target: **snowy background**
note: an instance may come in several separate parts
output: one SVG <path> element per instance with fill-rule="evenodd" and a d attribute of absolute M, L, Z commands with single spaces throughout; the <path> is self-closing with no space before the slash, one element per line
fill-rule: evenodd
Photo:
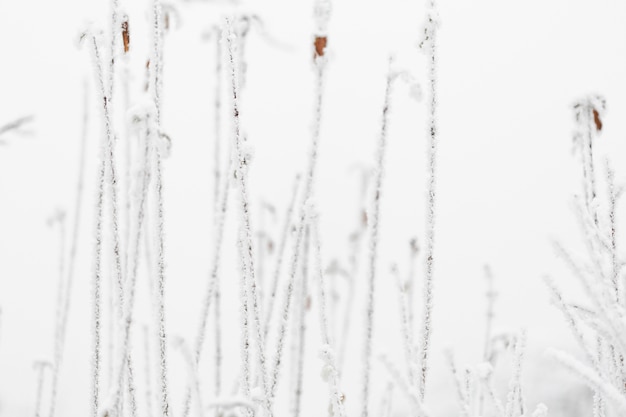
<path fill-rule="evenodd" d="M 608 100 L 604 128 L 597 142 L 598 154 L 610 156 L 620 182 L 626 179 L 621 162 L 626 147 L 626 41 L 626 4 L 613 1 L 513 1 L 441 1 L 439 41 L 439 115 L 434 326 L 429 405 L 439 415 L 456 415 L 451 378 L 442 351 L 451 347 L 461 364 L 481 361 L 486 305 L 483 265 L 490 264 L 498 293 L 495 322 L 497 329 L 527 329 L 528 347 L 524 373 L 529 403 L 545 402 L 557 416 L 575 416 L 576 406 L 567 410 L 581 386 L 543 354 L 549 346 L 576 349 L 559 312 L 552 307 L 541 277 L 550 273 L 573 295 L 579 290 L 551 249 L 552 238 L 580 250 L 580 236 L 572 209 L 572 195 L 580 191 L 580 164 L 573 152 L 573 101 L 587 94 L 600 93 Z M 36 384 L 34 360 L 51 359 L 58 269 L 59 233 L 46 222 L 57 208 L 73 210 L 85 84 L 89 93 L 89 128 L 83 216 L 64 367 L 60 382 L 59 415 L 85 415 L 89 409 L 91 329 L 90 286 L 93 260 L 92 239 L 100 118 L 89 51 L 77 47 L 78 32 L 88 20 L 108 31 L 108 3 L 103 1 L 0 1 L 0 125 L 25 115 L 34 115 L 30 136 L 5 135 L 0 156 L 0 416 L 32 415 Z M 247 78 L 242 95 L 242 120 L 254 153 L 250 187 L 256 223 L 277 239 L 296 173 L 303 170 L 310 136 L 313 105 L 313 70 L 311 62 L 312 1 L 266 0 L 236 4 L 182 0 L 173 4 L 179 16 L 165 38 L 163 128 L 172 139 L 172 155 L 165 161 L 166 297 L 168 334 L 193 338 L 210 265 L 215 73 L 215 42 L 202 36 L 232 11 L 257 13 L 264 27 L 251 29 L 246 48 Z M 324 259 L 346 262 L 349 236 L 358 224 L 362 170 L 373 166 L 389 53 L 424 86 L 426 57 L 416 48 L 425 16 L 423 3 L 404 0 L 369 1 L 335 0 L 329 28 L 329 54 L 316 195 L 320 216 Z M 410 239 L 416 236 L 423 247 L 426 185 L 426 101 L 413 101 L 405 87 L 397 87 L 392 98 L 387 167 L 381 217 L 382 226 L 374 352 L 402 359 L 395 285 L 388 266 L 395 262 L 406 274 Z M 235 222 L 230 216 L 224 249 L 223 294 L 227 344 L 226 364 L 237 370 L 238 322 Z M 148 4 L 122 1 L 130 17 L 133 52 L 127 64 L 131 74 L 131 103 L 141 100 L 149 36 Z M 310 315 L 310 365 L 304 415 L 310 416 L 325 410 L 314 394 L 325 390 L 318 376 L 316 316 Z M 364 294 L 358 291 L 344 386 L 358 382 Z M 184 364 L 177 350 L 169 349 L 174 414 L 182 406 Z M 373 411 L 386 384 L 375 360 Z M 350 414 L 358 412 L 358 390 L 347 388 L 346 405 Z M 136 320 L 147 322 L 147 301 L 140 296 Z M 278 218 L 260 209 L 265 201 L 276 207 Z M 236 376 L 235 372 L 224 376 L 229 387 Z M 420 253 L 417 278 L 424 276 Z"/>

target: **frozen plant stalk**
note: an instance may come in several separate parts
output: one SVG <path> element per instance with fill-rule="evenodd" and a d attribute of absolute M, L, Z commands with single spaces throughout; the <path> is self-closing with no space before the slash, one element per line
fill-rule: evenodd
<path fill-rule="evenodd" d="M 273 401 L 279 375 L 287 323 L 288 323 L 291 300 L 299 263 L 299 256 L 306 226 L 307 208 L 308 202 L 313 193 L 313 187 L 317 163 L 317 158 L 323 103 L 323 86 L 324 74 L 327 61 L 325 48 L 327 43 L 327 26 L 330 13 L 330 3 L 326 0 L 318 0 L 315 5 L 316 29 L 314 44 L 314 64 L 316 72 L 316 95 L 314 119 L 308 164 L 306 173 L 304 177 L 304 185 L 297 226 L 293 246 L 288 283 L 284 295 L 282 309 L 282 317 L 280 321 L 275 348 L 276 352 L 274 358 L 271 378 L 270 397 Z"/>
<path fill-rule="evenodd" d="M 262 388 L 264 396 L 263 404 L 268 417 L 272 416 L 266 369 L 265 350 L 263 339 L 263 328 L 261 324 L 257 285 L 255 274 L 252 241 L 247 183 L 247 173 L 249 157 L 244 151 L 240 133 L 240 129 L 238 93 L 238 82 L 234 54 L 234 36 L 228 19 L 226 25 L 226 39 L 232 84 L 233 124 L 234 131 L 233 140 L 233 149 L 235 161 L 236 176 L 239 186 L 241 209 L 241 233 L 239 241 L 243 278 L 245 282 L 244 286 L 248 294 L 248 306 L 252 307 L 253 320 L 256 346 L 256 350 Z"/>
<path fill-rule="evenodd" d="M 428 166 L 429 174 L 427 194 L 426 254 L 426 270 L 423 291 L 423 309 L 422 326 L 419 345 L 421 374 L 418 383 L 420 399 L 424 399 L 428 365 L 428 358 L 432 325 L 433 293 L 433 277 L 435 225 L 436 179 L 437 126 L 436 121 L 437 96 L 436 81 L 437 59 L 436 38 L 439 22 L 435 1 L 431 0 L 425 30 L 425 38 L 420 47 L 428 49 L 429 65 L 429 88 L 430 92 L 429 111 L 429 141 Z"/>
<path fill-rule="evenodd" d="M 361 417 L 368 417 L 369 405 L 369 397 L 371 366 L 373 327 L 375 282 L 378 251 L 380 206 L 387 137 L 388 114 L 390 105 L 390 97 L 394 76 L 390 69 L 387 77 L 382 114 L 381 129 L 376 154 L 376 166 L 374 175 L 373 198 L 368 216 L 369 238 L 369 251 L 367 283 L 367 294 L 365 324 L 362 387 L 362 404 Z"/>

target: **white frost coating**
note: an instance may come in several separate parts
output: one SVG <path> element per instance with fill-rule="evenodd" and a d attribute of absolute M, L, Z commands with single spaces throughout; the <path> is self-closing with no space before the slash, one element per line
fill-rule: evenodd
<path fill-rule="evenodd" d="M 318 292 L 318 302 L 319 308 L 321 337 L 323 344 L 320 349 L 320 356 L 323 361 L 322 372 L 322 379 L 328 383 L 332 415 L 338 417 L 345 417 L 346 413 L 343 403 L 343 396 L 340 386 L 339 374 L 336 363 L 336 356 L 332 344 L 326 309 L 327 302 L 326 297 L 324 274 L 322 268 L 321 249 L 316 210 L 312 200 L 310 198 L 307 210 L 308 213 L 314 252 L 315 272 L 317 276 Z"/>
<path fill-rule="evenodd" d="M 228 158 L 227 165 L 224 170 L 225 174 L 222 179 L 222 183 L 220 187 L 221 193 L 219 197 L 219 203 L 217 207 L 215 223 L 216 222 L 210 274 L 201 310 L 200 320 L 196 336 L 194 348 L 196 367 L 198 366 L 201 357 L 205 339 L 208 322 L 208 317 L 211 303 L 214 298 L 217 306 L 218 302 L 217 298 L 218 294 L 219 276 L 218 277 L 221 261 L 221 249 L 223 244 L 224 230 L 228 205 L 228 200 L 230 189 L 230 175 L 233 170 L 232 165 L 232 158 Z M 190 414 L 191 388 L 188 388 L 184 403 L 184 407 L 182 415 L 186 417 Z M 218 365 L 221 361 L 221 357 L 217 357 Z M 218 329 L 219 331 L 219 323 L 216 323 Z M 216 315 L 218 311 L 216 308 Z"/>
<path fill-rule="evenodd" d="M 139 255 L 141 236 L 145 215 L 145 209 L 151 174 L 150 169 L 150 156 L 155 134 L 155 128 L 154 117 L 147 113 L 144 120 L 145 128 L 143 142 L 144 147 L 143 151 L 143 171 L 141 174 L 141 190 L 137 206 L 136 219 L 136 228 L 133 242 L 132 243 L 132 255 L 129 259 L 130 266 L 127 265 L 125 286 L 124 288 L 125 294 L 124 299 L 126 303 L 123 307 L 123 320 L 120 324 L 121 332 L 121 342 L 120 357 L 118 358 L 119 364 L 116 369 L 117 373 L 117 384 L 115 388 L 117 409 L 121 412 L 122 403 L 121 394 L 123 387 L 123 380 L 125 365 L 127 365 L 129 370 L 132 369 L 132 362 L 130 358 L 130 336 L 135 296 L 136 278 L 138 273 Z"/>
<path fill-rule="evenodd" d="M 111 221 L 116 282 L 119 300 L 118 318 L 122 317 L 123 295 L 124 290 L 123 285 L 119 240 L 117 208 L 117 177 L 115 167 L 114 136 L 107 92 L 99 46 L 99 41 L 94 33 L 84 34 L 92 45 L 92 54 L 97 84 L 102 102 L 103 118 L 103 139 L 104 145 L 100 154 L 101 158 L 98 175 L 98 190 L 96 208 L 95 254 L 94 279 L 92 284 L 93 296 L 93 315 L 94 355 L 92 361 L 92 368 L 93 372 L 92 381 L 93 398 L 92 403 L 92 416 L 97 417 L 99 408 L 99 394 L 101 351 L 100 345 L 101 283 L 102 228 L 105 185 L 108 171 L 109 188 L 111 195 L 110 201 Z"/>
<path fill-rule="evenodd" d="M 227 19 L 225 35 L 228 51 L 232 89 L 233 121 L 233 147 L 240 202 L 240 252 L 243 276 L 248 293 L 249 303 L 252 307 L 253 327 L 256 345 L 256 351 L 262 388 L 264 392 L 264 407 L 268 417 L 272 417 L 270 391 L 268 386 L 265 355 L 265 347 L 263 339 L 263 328 L 260 321 L 260 310 L 254 264 L 252 231 L 250 221 L 249 203 L 247 186 L 247 168 L 249 161 L 245 160 L 244 147 L 240 133 L 240 119 L 238 98 L 239 94 L 237 72 L 237 67 L 235 63 L 235 48 L 233 31 Z"/>
<path fill-rule="evenodd" d="M 492 364 L 488 362 L 483 362 L 476 365 L 474 370 L 477 377 L 482 380 L 486 380 L 490 378 L 493 373 L 494 370 Z"/>
<path fill-rule="evenodd" d="M 324 74 L 327 60 L 317 55 L 314 61 L 315 66 L 316 84 L 313 131 L 312 134 L 308 164 L 304 182 L 304 186 L 300 211 L 293 244 L 292 257 L 290 267 L 289 280 L 284 295 L 282 309 L 282 316 L 277 334 L 277 339 L 275 347 L 276 351 L 274 358 L 271 378 L 270 395 L 270 401 L 273 401 L 274 396 L 279 377 L 285 334 L 289 316 L 292 295 L 296 276 L 299 264 L 300 248 L 303 240 L 307 214 L 306 213 L 307 201 L 313 194 L 313 187 L 316 171 L 318 147 L 322 115 L 323 101 L 323 88 Z"/>
<path fill-rule="evenodd" d="M 433 287 L 434 248 L 435 234 L 436 172 L 437 136 L 437 120 L 436 116 L 437 102 L 437 59 L 436 36 L 440 22 L 434 0 L 432 0 L 428 14 L 428 21 L 424 32 L 425 38 L 421 45 L 422 48 L 428 47 L 429 55 L 429 91 L 430 95 L 429 108 L 429 120 L 428 169 L 429 175 L 427 187 L 427 216 L 426 227 L 425 274 L 423 292 L 423 306 L 422 325 L 419 344 L 421 375 L 418 385 L 421 400 L 424 400 L 428 367 L 428 358 L 430 343 L 430 336 L 432 329 Z"/>
<path fill-rule="evenodd" d="M 507 395 L 507 401 L 505 411 L 505 417 L 513 417 L 517 415 L 516 412 L 520 415 L 524 415 L 524 408 L 521 387 L 521 377 L 522 365 L 526 341 L 526 335 L 524 331 L 518 336 L 515 345 L 515 354 L 513 372 L 509 386 L 509 391 Z"/>
<path fill-rule="evenodd" d="M 361 417 L 368 417 L 372 346 L 374 315 L 374 300 L 378 253 L 380 205 L 380 201 L 382 194 L 382 187 L 386 149 L 388 117 L 393 79 L 393 75 L 390 71 L 387 76 L 382 112 L 381 129 L 378 140 L 375 158 L 376 162 L 372 198 L 368 219 L 369 237 L 369 250 L 367 280 L 367 296 L 365 316 L 365 324 L 363 345 L 364 349 L 363 354 L 361 399 L 362 403 Z"/>
<path fill-rule="evenodd" d="M 300 175 L 297 175 L 294 182 L 291 198 L 285 217 L 278 248 L 272 280 L 271 287 L 264 325 L 264 334 L 266 338 L 269 331 L 269 327 L 272 318 L 280 274 L 287 242 L 290 230 L 292 230 L 292 218 L 297 195 L 298 188 L 300 181 Z"/>
<path fill-rule="evenodd" d="M 425 417 L 429 417 L 430 415 L 428 411 L 424 407 L 418 396 L 418 393 L 415 386 L 406 381 L 402 376 L 400 371 L 390 361 L 385 355 L 381 355 L 379 358 L 392 378 L 393 382 L 398 386 L 409 401 L 414 415 Z"/>
<path fill-rule="evenodd" d="M 398 292 L 398 302 L 401 320 L 401 328 L 403 341 L 403 345 L 406 363 L 407 374 L 409 381 L 415 381 L 415 377 L 417 369 L 414 359 L 414 354 L 413 349 L 414 345 L 412 328 L 410 324 L 408 309 L 409 309 L 408 302 L 407 287 L 409 283 L 403 283 L 398 270 L 397 265 L 393 264 L 390 272 L 395 276 Z"/>
<path fill-rule="evenodd" d="M 548 408 L 545 404 L 541 403 L 539 404 L 538 404 L 535 410 L 532 415 L 532 417 L 547 417 L 548 415 Z"/>
<path fill-rule="evenodd" d="M 591 388 L 604 394 L 608 400 L 612 401 L 621 413 L 626 413 L 626 397 L 619 390 L 609 383 L 604 380 L 599 374 L 570 355 L 562 351 L 551 349 L 547 353 L 564 366 L 571 372 L 580 378 L 586 384 Z"/>

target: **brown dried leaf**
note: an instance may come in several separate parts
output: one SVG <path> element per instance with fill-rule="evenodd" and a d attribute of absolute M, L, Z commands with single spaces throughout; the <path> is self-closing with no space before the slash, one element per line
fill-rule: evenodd
<path fill-rule="evenodd" d="M 601 120 L 599 116 L 599 112 L 595 109 L 592 110 L 593 114 L 594 121 L 597 131 L 601 131 L 603 125 Z"/>
<path fill-rule="evenodd" d="M 314 44 L 315 48 L 315 58 L 324 56 L 325 50 L 327 43 L 327 37 L 323 36 L 316 36 Z"/>
<path fill-rule="evenodd" d="M 124 53 L 128 53 L 129 51 L 130 39 L 128 27 L 128 21 L 123 21 L 121 25 L 122 29 L 122 37 L 123 41 Z"/>
<path fill-rule="evenodd" d="M 129 28 L 128 20 L 124 20 L 122 23 L 122 34 L 124 50 L 124 54 L 129 52 L 130 41 Z"/>

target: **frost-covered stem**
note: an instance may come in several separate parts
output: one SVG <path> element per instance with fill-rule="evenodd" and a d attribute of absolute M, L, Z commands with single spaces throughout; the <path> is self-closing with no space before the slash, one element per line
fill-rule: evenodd
<path fill-rule="evenodd" d="M 430 343 L 430 337 L 432 329 L 433 289 L 433 276 L 435 225 L 436 177 L 437 123 L 436 117 L 437 99 L 436 77 L 437 69 L 436 39 L 437 31 L 435 0 L 431 0 L 429 19 L 429 88 L 430 92 L 429 111 L 429 139 L 428 166 L 429 170 L 426 233 L 426 267 L 423 291 L 423 311 L 421 335 L 421 339 L 419 344 L 421 372 L 421 379 L 418 386 L 420 399 L 424 400 L 428 366 L 428 358 Z"/>
<path fill-rule="evenodd" d="M 516 410 L 520 410 L 520 414 L 523 415 L 523 401 L 521 391 L 521 374 L 526 338 L 525 332 L 522 332 L 517 339 L 515 345 L 515 353 L 513 374 L 509 386 L 509 391 L 507 395 L 507 401 L 505 411 L 505 417 L 513 417 Z"/>
<path fill-rule="evenodd" d="M 165 285 L 164 262 L 164 224 L 163 201 L 162 160 L 160 151 L 157 146 L 154 153 L 156 209 L 157 213 L 156 220 L 156 282 L 156 315 L 158 334 L 159 360 L 159 380 L 161 413 L 163 417 L 169 417 L 169 407 L 167 373 L 167 340 L 165 328 L 165 317 L 164 294 Z M 161 121 L 162 65 L 162 9 L 160 0 L 153 0 L 153 31 L 152 36 L 153 46 L 150 73 L 151 88 L 156 114 L 156 130 L 160 131 Z"/>
<path fill-rule="evenodd" d="M 199 364 L 204 344 L 211 303 L 214 299 L 216 312 L 216 390 L 219 389 L 220 382 L 221 350 L 220 344 L 219 301 L 219 269 L 221 257 L 221 248 L 223 243 L 224 227 L 226 219 L 230 186 L 230 173 L 233 171 L 231 158 L 229 158 L 222 183 L 220 187 L 221 193 L 218 211 L 216 214 L 215 231 L 215 239 L 213 244 L 213 248 L 211 270 L 203 302 L 198 329 L 195 342 L 194 351 L 196 367 Z M 190 411 L 191 391 L 189 386 L 186 394 L 183 412 L 183 416 L 187 417 Z"/>
<path fill-rule="evenodd" d="M 454 379 L 455 386 L 455 390 L 458 398 L 459 403 L 459 407 L 463 416 L 469 417 L 470 413 L 470 402 L 462 381 L 460 377 L 451 351 L 446 351 L 445 354 L 452 375 Z"/>
<path fill-rule="evenodd" d="M 102 159 L 99 169 L 99 183 L 96 206 L 96 215 L 94 255 L 94 274 L 92 282 L 92 328 L 93 340 L 92 369 L 92 417 L 98 417 L 101 355 L 101 309 L 102 305 L 101 294 L 101 286 L 102 276 L 101 268 L 102 246 L 102 220 L 105 168 L 106 161 Z"/>
<path fill-rule="evenodd" d="M 583 285 L 586 291 L 595 305 L 596 311 L 602 319 L 607 325 L 616 343 L 619 347 L 620 351 L 626 351 L 625 328 L 624 324 L 619 318 L 619 313 L 616 311 L 614 303 L 608 302 L 604 296 L 604 291 L 597 288 L 602 282 L 592 282 L 586 277 L 585 273 L 568 252 L 560 245 L 556 244 L 557 253 L 561 256 L 568 266 Z"/>
<path fill-rule="evenodd" d="M 215 125 L 214 150 L 214 193 L 215 215 L 218 216 L 220 203 L 219 192 L 221 183 L 220 179 L 221 175 L 220 171 L 221 141 L 221 110 L 222 104 L 221 100 L 222 80 L 222 47 L 219 32 L 216 41 L 215 87 L 214 98 L 214 121 Z M 226 177 L 229 173 L 225 173 Z"/>
<path fill-rule="evenodd" d="M 593 148 L 593 129 L 592 125 L 593 121 L 593 107 L 590 101 L 587 104 L 586 112 L 587 132 L 587 154 L 589 178 L 590 196 L 590 203 L 589 207 L 595 223 L 597 226 L 598 222 L 597 211 L 595 207 L 596 191 L 594 163 Z"/>
<path fill-rule="evenodd" d="M 125 156 L 125 182 L 124 186 L 125 202 L 125 217 L 124 246 L 124 263 L 125 279 L 128 275 L 129 262 L 131 231 L 131 224 L 132 206 L 131 202 L 132 186 L 132 177 L 131 177 L 133 165 L 132 158 L 132 144 L 129 129 L 129 123 L 124 123 L 124 130 Z M 123 58 L 123 87 L 124 109 L 127 111 L 129 107 L 129 60 L 126 54 Z M 128 20 L 126 16 L 126 26 L 128 29 Z"/>
<path fill-rule="evenodd" d="M 423 417 L 429 417 L 429 415 L 424 408 L 422 403 L 418 397 L 418 393 L 414 386 L 407 382 L 402 376 L 400 371 L 391 363 L 387 357 L 381 355 L 380 359 L 383 364 L 390 375 L 393 381 L 402 391 L 409 401 L 414 414 Z"/>
<path fill-rule="evenodd" d="M 363 234 L 366 225 L 363 219 L 365 216 L 365 209 L 360 207 L 359 215 L 361 219 L 359 222 L 359 231 L 354 233 L 351 241 L 352 247 L 350 252 L 350 256 L 349 291 L 344 314 L 339 341 L 338 368 L 340 375 L 342 374 L 346 350 L 351 323 L 355 296 L 355 285 L 359 271 L 359 262 L 361 251 Z M 367 188 L 365 179 L 363 182 L 363 189 Z"/>
<path fill-rule="evenodd" d="M 108 307 L 107 312 L 107 333 L 108 337 L 107 344 L 107 359 L 108 359 L 106 380 L 107 382 L 106 387 L 108 390 L 112 389 L 114 381 L 114 373 L 115 361 L 114 357 L 116 337 L 116 325 L 119 321 L 115 319 L 117 313 L 116 309 L 115 292 L 115 283 L 113 278 L 109 273 L 106 280 L 108 286 L 108 290 L 106 303 Z"/>
<path fill-rule="evenodd" d="M 293 244 L 292 257 L 290 264 L 289 279 L 284 295 L 282 307 L 282 317 L 279 323 L 279 327 L 276 338 L 277 340 L 275 346 L 276 352 L 274 357 L 271 380 L 270 394 L 273 399 L 277 385 L 284 345 L 285 332 L 289 317 L 290 306 L 294 284 L 299 264 L 299 257 L 300 249 L 303 239 L 307 213 L 306 209 L 308 201 L 312 194 L 317 162 L 318 145 L 320 133 L 321 120 L 323 97 L 323 78 L 326 61 L 324 57 L 318 57 L 315 61 L 316 75 L 316 98 L 312 140 L 302 196 L 295 237 Z"/>
<path fill-rule="evenodd" d="M 117 179 L 115 149 L 115 139 L 112 124 L 110 102 L 110 98 L 106 93 L 106 88 L 101 58 L 96 38 L 97 37 L 93 36 L 93 50 L 96 69 L 96 74 L 103 103 L 102 109 L 103 111 L 105 142 L 105 160 L 108 167 L 109 190 L 111 195 L 110 199 L 111 229 L 113 242 L 114 272 L 117 285 L 118 297 L 118 318 L 122 319 L 124 302 L 124 287 L 121 262 L 119 233 L 118 214 Z"/>
<path fill-rule="evenodd" d="M 183 339 L 180 339 L 175 342 L 181 351 L 184 360 L 187 367 L 188 376 L 189 380 L 189 384 L 193 389 L 196 400 L 196 415 L 199 417 L 203 416 L 203 408 L 197 367 L 195 355 L 192 352 L 188 345 Z"/>
<path fill-rule="evenodd" d="M 394 384 L 390 382 L 387 387 L 384 395 L 381 401 L 381 405 L 379 415 L 382 417 L 392 417 L 393 394 Z"/>
<path fill-rule="evenodd" d="M 226 38 L 228 49 L 232 87 L 233 123 L 233 147 L 237 180 L 239 185 L 241 221 L 241 249 L 242 263 L 245 268 L 245 280 L 248 287 L 250 302 L 252 310 L 256 347 L 256 351 L 261 379 L 261 387 L 265 396 L 264 403 L 268 417 L 272 417 L 270 393 L 267 378 L 265 354 L 265 348 L 263 340 L 263 330 L 260 320 L 260 308 L 254 266 L 252 229 L 250 222 L 250 215 L 247 179 L 248 162 L 243 152 L 240 131 L 240 118 L 239 111 L 237 70 L 235 64 L 232 28 L 227 19 L 227 34 Z"/>
<path fill-rule="evenodd" d="M 611 280 L 615 293 L 615 300 L 618 305 L 620 302 L 619 267 L 617 252 L 616 227 L 616 219 L 615 215 L 617 195 L 616 195 L 614 181 L 614 172 L 608 164 L 608 161 L 606 165 L 607 177 L 607 181 L 609 200 L 609 216 L 610 238 L 611 273 Z"/>
<path fill-rule="evenodd" d="M 215 145 L 214 152 L 215 186 L 214 195 L 217 215 L 217 208 L 221 175 L 219 166 L 221 151 L 221 109 L 222 63 L 222 50 L 220 38 L 216 35 L 216 78 L 214 103 L 215 125 Z M 214 392 L 216 397 L 219 397 L 221 393 L 222 377 L 222 348 L 221 325 L 221 302 L 220 279 L 216 273 L 214 296 L 215 305 L 214 310 L 215 351 L 214 358 L 215 365 L 214 384 Z M 233 170 L 230 169 L 223 174 L 227 179 L 222 187 L 229 188 L 228 174 Z M 223 227 L 225 211 L 224 208 L 221 222 Z M 216 407 L 216 416 L 220 414 L 220 409 Z M 216 223 L 220 222 L 217 219 Z"/>
<path fill-rule="evenodd" d="M 63 359 L 65 339 L 74 276 L 76 256 L 78 244 L 78 232 L 80 227 L 82 198 L 83 197 L 84 181 L 85 152 L 87 139 L 88 123 L 88 97 L 86 86 L 84 92 L 83 114 L 81 140 L 79 155 L 79 167 L 76 197 L 74 205 L 74 211 L 70 251 L 68 259 L 67 274 L 60 321 L 58 325 L 58 341 L 55 345 L 55 355 L 52 382 L 49 416 L 54 417 L 58 387 L 58 381 L 60 369 Z"/>
<path fill-rule="evenodd" d="M 128 272 L 125 290 L 125 299 L 127 304 L 124 307 L 124 319 L 122 324 L 121 345 L 119 363 L 117 370 L 117 384 L 115 394 L 115 399 L 116 409 L 119 411 L 122 405 L 121 394 L 123 387 L 124 369 L 126 365 L 129 377 L 132 371 L 132 362 L 130 352 L 130 334 L 132 322 L 132 317 L 134 305 L 136 281 L 138 270 L 141 235 L 145 214 L 145 208 L 150 177 L 150 147 L 154 145 L 154 127 L 151 114 L 146 114 L 145 127 L 144 150 L 143 159 L 144 167 L 137 210 L 137 221 L 133 244 L 133 251 L 130 260 L 132 264 Z"/>
<path fill-rule="evenodd" d="M 214 380 L 214 392 L 216 397 L 219 397 L 221 393 L 222 377 L 222 346 L 221 313 L 221 301 L 220 280 L 218 275 L 215 286 L 215 313 L 214 318 L 215 346 L 214 363 L 215 361 Z"/>
<path fill-rule="evenodd" d="M 322 349 L 322 353 L 325 364 L 324 372 L 328 372 L 328 384 L 331 406 L 333 411 L 332 415 L 336 417 L 345 417 L 346 413 L 343 403 L 343 397 L 340 387 L 339 374 L 337 369 L 335 355 L 331 338 L 330 333 L 326 308 L 326 294 L 324 274 L 322 269 L 322 265 L 320 241 L 317 219 L 313 217 L 309 221 L 310 226 L 314 253 L 315 267 L 315 273 L 317 276 L 318 292 L 318 310 L 320 317 L 320 325 L 321 337 L 323 345 Z"/>
<path fill-rule="evenodd" d="M 152 405 L 153 399 L 152 384 L 151 365 L 152 363 L 150 351 L 149 330 L 148 326 L 144 325 L 143 329 L 144 341 L 144 364 L 145 391 L 146 413 L 147 416 L 153 416 Z"/>
<path fill-rule="evenodd" d="M 45 370 L 49 363 L 43 362 L 35 362 L 35 368 L 37 372 L 37 380 L 35 397 L 34 412 L 35 417 L 41 417 L 41 406 L 43 394 L 43 390 L 45 375 Z"/>
<path fill-rule="evenodd" d="M 241 347 L 241 372 L 239 384 L 246 399 L 250 399 L 251 395 L 250 382 L 250 341 L 248 302 L 249 300 L 248 294 L 248 290 L 245 279 L 247 266 L 241 261 L 240 288 L 240 317 L 241 321 L 240 325 L 241 335 L 240 339 Z M 243 248 L 240 239 L 237 245 L 241 258 L 243 258 Z M 245 410 L 247 416 L 250 417 L 253 415 L 253 410 L 249 408 Z"/>
<path fill-rule="evenodd" d="M 407 317 L 409 328 L 413 334 L 414 329 L 414 316 L 416 277 L 416 264 L 418 252 L 417 243 L 416 239 L 412 239 L 410 242 L 410 246 L 409 269 L 408 278 L 406 284 L 406 289 L 405 291 L 407 295 L 408 317 Z"/>
<path fill-rule="evenodd" d="M 596 358 L 592 353 L 587 343 L 575 317 L 568 305 L 563 301 L 562 293 L 556 286 L 552 279 L 546 276 L 544 280 L 551 293 L 553 302 L 562 313 L 571 331 L 577 340 L 580 346 L 585 353 L 587 360 L 593 365 L 594 369 L 599 370 L 599 365 Z"/>
<path fill-rule="evenodd" d="M 116 40 L 117 40 L 119 17 L 118 19 L 119 4 L 119 0 L 110 0 L 111 16 L 110 39 L 109 64 L 108 73 L 108 97 L 111 102 L 113 95 L 114 87 L 114 83 L 115 79 L 114 74 L 116 55 Z"/>
<path fill-rule="evenodd" d="M 166 354 L 167 342 L 165 328 L 165 317 L 164 294 L 165 285 L 164 262 L 164 227 L 162 177 L 161 156 L 157 148 L 155 153 L 155 181 L 157 209 L 157 245 L 156 262 L 157 280 L 156 293 L 158 337 L 160 367 L 159 372 L 161 411 L 163 417 L 169 417 L 169 412 L 168 390 L 167 379 L 167 358 Z"/>
<path fill-rule="evenodd" d="M 224 226 L 228 207 L 229 185 L 229 176 L 226 174 L 224 180 L 221 186 L 221 194 L 219 206 L 219 211 L 216 216 L 216 221 L 215 240 L 213 244 L 212 263 L 210 275 L 203 303 L 201 317 L 195 344 L 195 362 L 199 362 L 204 343 L 210 305 L 216 293 L 216 288 L 219 272 L 221 249 L 223 242 Z M 224 172 L 230 173 L 232 170 L 232 164 L 230 161 Z"/>
<path fill-rule="evenodd" d="M 392 274 L 395 275 L 397 285 L 399 310 L 401 321 L 401 327 L 404 351 L 406 363 L 407 374 L 409 381 L 415 381 L 415 369 L 413 351 L 413 334 L 410 326 L 407 302 L 408 298 L 407 291 L 408 284 L 403 283 L 398 272 L 397 266 L 395 264 L 392 268 Z"/>
<path fill-rule="evenodd" d="M 66 225 L 64 212 L 58 212 L 51 221 L 58 224 L 59 228 L 59 262 L 58 264 L 59 270 L 55 318 L 55 327 L 52 370 L 52 379 L 50 409 L 50 413 L 54 412 L 56 405 L 57 383 L 60 367 L 63 343 L 63 327 L 64 294 L 65 284 L 64 280 L 65 272 L 65 257 Z"/>
<path fill-rule="evenodd" d="M 596 391 L 603 393 L 607 399 L 611 400 L 620 411 L 622 414 L 626 413 L 626 397 L 619 390 L 602 378 L 599 374 L 570 355 L 564 352 L 555 350 L 551 350 L 550 352 L 553 357 L 575 375 L 579 377 L 585 384 Z"/>
<path fill-rule="evenodd" d="M 134 377 L 133 362 L 129 353 L 126 357 L 127 383 L 128 395 L 130 410 L 131 417 L 137 417 L 137 404 L 136 397 L 135 393 L 136 389 L 134 381 Z"/>
<path fill-rule="evenodd" d="M 484 381 L 484 384 L 487 391 L 488 395 L 495 407 L 497 411 L 497 415 L 504 416 L 505 412 L 504 407 L 501 401 L 497 398 L 494 387 L 492 381 L 489 379 Z"/>
<path fill-rule="evenodd" d="M 604 398 L 601 392 L 595 390 L 593 398 L 593 417 L 605 417 L 604 408 Z M 598 364 L 602 367 L 603 359 L 603 345 L 602 340 L 599 335 L 596 339 L 597 358 L 596 359 Z"/>
<path fill-rule="evenodd" d="M 153 0 L 153 28 L 152 39 L 153 43 L 152 58 L 150 61 L 150 74 L 152 86 L 152 93 L 156 111 L 157 126 L 160 128 L 161 114 L 162 79 L 162 70 L 163 64 L 162 55 L 163 51 L 162 40 L 163 35 L 162 28 L 162 6 L 160 0 Z"/>
<path fill-rule="evenodd" d="M 284 220 L 284 224 L 281 233 L 275 264 L 273 276 L 272 275 L 271 289 L 267 307 L 264 325 L 264 335 L 267 336 L 274 309 L 274 304 L 282 265 L 284 257 L 285 250 L 291 227 L 294 208 L 300 179 L 300 175 L 297 175 L 294 182 L 291 198 Z"/>
<path fill-rule="evenodd" d="M 100 155 L 100 161 L 98 173 L 98 183 L 96 204 L 95 227 L 94 238 L 95 236 L 94 255 L 94 274 L 92 282 L 92 328 L 93 340 L 92 369 L 92 398 L 91 411 L 92 417 L 98 417 L 100 397 L 100 387 L 101 345 L 101 310 L 102 306 L 101 293 L 102 271 L 101 263 L 102 257 L 102 232 L 104 196 L 106 172 L 106 159 L 103 145 Z M 97 73 L 101 76 L 101 67 L 96 38 L 92 36 L 94 54 L 96 60 L 96 64 L 100 69 Z M 104 100 L 105 107 L 107 102 L 105 95 Z"/>
<path fill-rule="evenodd" d="M 293 407 L 292 412 L 293 417 L 300 417 L 302 392 L 304 376 L 304 361 L 306 342 L 306 319 L 307 303 L 308 263 L 310 232 L 308 227 L 304 238 L 302 258 L 302 276 L 300 282 L 300 299 L 298 305 L 298 315 L 295 317 L 294 324 L 296 328 L 296 335 L 293 342 L 296 346 L 295 359 L 295 379 L 292 403 Z"/>
<path fill-rule="evenodd" d="M 390 100 L 393 78 L 390 70 L 387 76 L 382 113 L 381 130 L 379 135 L 376 153 L 376 163 L 371 206 L 368 217 L 369 239 L 369 250 L 367 280 L 367 297 L 365 315 L 365 323 L 363 345 L 364 349 L 363 354 L 362 383 L 361 391 L 362 399 L 361 417 L 368 417 L 372 346 L 374 318 L 374 299 L 379 236 L 380 201 L 382 196 L 382 187 L 384 172 L 384 166 L 386 150 L 388 117 L 390 105 Z"/>

